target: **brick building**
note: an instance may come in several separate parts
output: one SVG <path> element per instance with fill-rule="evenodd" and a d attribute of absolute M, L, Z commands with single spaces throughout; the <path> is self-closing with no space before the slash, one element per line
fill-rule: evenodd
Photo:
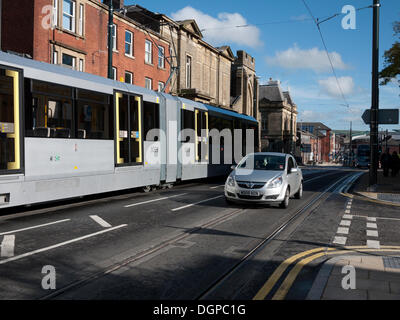
<path fill-rule="evenodd" d="M 297 122 L 297 129 L 303 131 L 308 132 L 312 134 L 317 137 L 317 149 L 316 154 L 315 161 L 320 163 L 325 162 L 329 162 L 332 158 L 332 154 L 331 137 L 333 133 L 331 129 L 322 123 L 318 122 Z"/>
<path fill-rule="evenodd" d="M 78 70 L 106 77 L 108 72 L 108 8 L 107 1 L 95 0 L 31 0 L 3 1 L 1 3 L 1 50 L 21 54 L 43 62 L 58 64 Z M 157 90 L 166 83 L 171 69 L 164 56 L 159 56 L 158 45 L 165 54 L 170 51 L 169 41 L 156 31 L 148 29 L 144 30 L 140 23 L 130 18 L 129 14 L 114 13 L 113 46 L 113 74 L 115 80 L 122 81 Z M 112 0 L 116 9 L 124 7 L 124 0 Z"/>

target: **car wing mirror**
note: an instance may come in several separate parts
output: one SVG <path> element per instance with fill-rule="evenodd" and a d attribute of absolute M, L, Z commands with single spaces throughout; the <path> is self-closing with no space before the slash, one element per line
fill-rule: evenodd
<path fill-rule="evenodd" d="M 233 164 L 230 168 L 231 170 L 235 170 L 236 166 L 234 165 Z"/>

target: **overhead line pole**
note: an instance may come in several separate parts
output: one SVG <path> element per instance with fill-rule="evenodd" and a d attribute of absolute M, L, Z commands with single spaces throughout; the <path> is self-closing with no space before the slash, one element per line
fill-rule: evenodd
<path fill-rule="evenodd" d="M 108 32 L 108 77 L 109 79 L 113 79 L 113 69 L 112 71 L 113 63 L 113 24 L 113 15 L 114 11 L 113 6 L 113 1 L 109 0 L 109 13 Z"/>
<path fill-rule="evenodd" d="M 369 186 L 371 187 L 377 184 L 378 156 L 378 130 L 379 98 L 379 77 L 378 73 L 379 63 L 379 22 L 380 4 L 380 0 L 373 0 L 373 32 L 372 55 L 372 87 L 371 110 L 370 133 L 370 140 L 371 162 L 369 174 Z"/>

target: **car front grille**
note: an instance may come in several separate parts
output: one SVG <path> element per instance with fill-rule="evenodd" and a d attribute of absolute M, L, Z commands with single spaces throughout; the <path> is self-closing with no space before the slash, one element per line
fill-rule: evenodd
<path fill-rule="evenodd" d="M 237 181 L 238 186 L 245 189 L 259 189 L 263 187 L 264 187 L 265 183 L 259 182 L 255 182 L 241 181 Z"/>
<path fill-rule="evenodd" d="M 243 199 L 254 200 L 260 200 L 263 196 L 264 195 L 254 196 L 246 195 L 242 195 L 238 194 L 239 198 Z"/>

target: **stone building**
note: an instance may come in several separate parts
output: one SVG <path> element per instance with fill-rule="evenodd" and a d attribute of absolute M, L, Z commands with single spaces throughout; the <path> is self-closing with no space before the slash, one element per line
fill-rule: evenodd
<path fill-rule="evenodd" d="M 274 81 L 270 79 L 267 85 L 260 85 L 259 100 L 259 107 L 261 115 L 261 147 L 262 151 L 267 151 L 291 153 L 295 152 L 296 135 L 297 107 L 293 101 L 289 92 L 290 91 L 283 91 L 280 85 L 280 81 Z"/>

